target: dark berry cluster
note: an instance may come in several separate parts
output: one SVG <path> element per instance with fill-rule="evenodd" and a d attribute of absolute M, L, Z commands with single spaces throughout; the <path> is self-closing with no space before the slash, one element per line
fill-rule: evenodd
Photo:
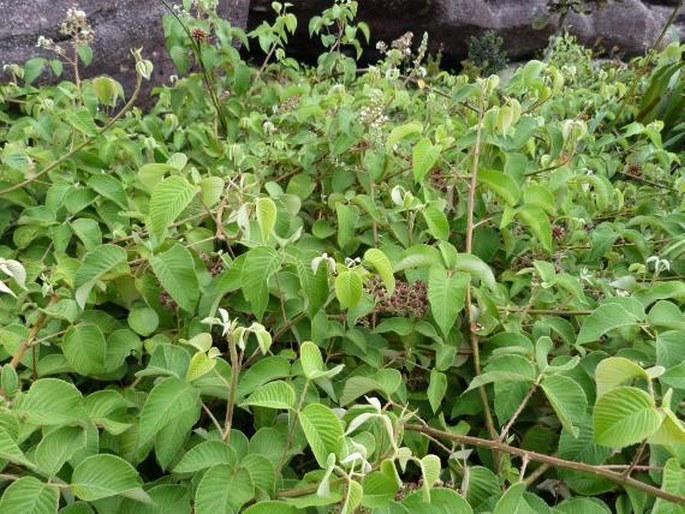
<path fill-rule="evenodd" d="M 411 371 L 407 371 L 403 373 L 405 383 L 408 389 L 412 391 L 425 390 L 428 385 L 428 372 L 423 368 L 416 366 Z"/>
<path fill-rule="evenodd" d="M 627 167 L 625 174 L 631 177 L 640 178 L 642 177 L 643 173 L 641 166 L 636 164 L 632 164 Z"/>
<path fill-rule="evenodd" d="M 430 171 L 429 176 L 429 181 L 431 186 L 438 191 L 446 193 L 449 187 L 448 177 L 438 168 L 435 168 Z"/>
<path fill-rule="evenodd" d="M 217 276 L 219 274 L 223 271 L 223 264 L 220 258 L 216 258 L 213 262 L 212 256 L 207 253 L 208 252 L 200 251 L 198 253 L 203 262 L 206 264 L 208 270 L 213 277 Z"/>
<path fill-rule="evenodd" d="M 566 229 L 563 226 L 555 225 L 552 228 L 552 236 L 555 241 L 559 241 L 560 240 L 564 237 L 566 233 Z"/>
<path fill-rule="evenodd" d="M 169 294 L 167 290 L 162 290 L 158 298 L 159 304 L 165 307 L 170 310 L 176 310 L 178 305 Z"/>
<path fill-rule="evenodd" d="M 209 39 L 209 35 L 203 30 L 199 28 L 194 28 L 191 33 L 193 39 L 199 43 L 201 44 L 205 44 L 207 43 Z"/>
<path fill-rule="evenodd" d="M 377 277 L 373 277 L 366 285 L 367 292 L 376 298 L 376 307 L 375 312 L 380 315 L 406 317 L 411 316 L 417 318 L 423 318 L 428 310 L 427 288 L 427 284 L 421 281 L 417 281 L 410 284 L 405 281 L 398 280 L 393 295 L 388 297 L 386 290 L 381 280 Z"/>

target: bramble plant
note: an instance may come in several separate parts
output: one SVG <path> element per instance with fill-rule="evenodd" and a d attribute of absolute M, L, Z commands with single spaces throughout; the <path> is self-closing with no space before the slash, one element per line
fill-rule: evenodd
<path fill-rule="evenodd" d="M 678 92 L 683 46 L 670 45 L 645 73 L 644 61 L 594 66 L 589 54 L 566 36 L 552 44 L 547 61 L 528 61 L 503 85 L 496 75 L 476 80 L 425 67 L 427 35 L 415 51 L 409 33 L 382 49 L 383 59 L 362 71 L 355 62 L 367 28 L 354 20 L 357 2 L 339 0 L 308 25 L 327 49 L 314 68 L 294 61 L 284 51 L 297 22 L 285 3 L 274 3 L 276 20 L 246 35 L 215 14 L 213 1 L 189 2 L 164 18 L 168 48 L 180 74 L 171 86 L 156 88 L 157 102 L 149 112 L 141 112 L 113 78 L 97 77 L 39 87 L 32 85 L 48 61 L 11 65 L 13 80 L 0 86 L 0 376 L 0 513 L 29 512 L 34 514 L 379 512 L 671 514 L 685 510 L 685 280 L 685 175 L 674 139 L 681 131 L 674 95 L 655 103 L 659 91 Z M 258 69 L 248 66 L 231 44 L 234 39 L 260 46 L 267 57 Z M 134 51 L 138 85 L 150 75 L 152 64 Z"/>

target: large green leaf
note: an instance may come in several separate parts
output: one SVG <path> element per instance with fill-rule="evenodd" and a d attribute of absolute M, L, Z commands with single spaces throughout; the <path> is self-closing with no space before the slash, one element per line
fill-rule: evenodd
<path fill-rule="evenodd" d="M 85 255 L 83 262 L 74 275 L 75 298 L 80 307 L 84 308 L 89 294 L 92 289 L 99 280 L 109 272 L 122 263 L 126 262 L 127 254 L 123 248 L 113 245 L 103 245 Z"/>
<path fill-rule="evenodd" d="M 598 399 L 594 409 L 593 420 L 595 441 L 599 444 L 611 447 L 619 448 L 638 443 L 653 434 L 659 427 L 662 420 L 655 406 L 654 401 L 645 391 L 632 387 L 619 387 L 608 392 Z"/>
<path fill-rule="evenodd" d="M 378 249 L 372 248 L 366 251 L 364 255 L 364 263 L 371 265 L 374 268 L 381 278 L 385 286 L 387 296 L 392 296 L 394 291 L 396 282 L 394 277 L 392 265 L 385 253 Z"/>
<path fill-rule="evenodd" d="M 436 323 L 446 338 L 455 323 L 459 312 L 464 308 L 466 291 L 471 277 L 468 274 L 459 272 L 452 274 L 443 268 L 438 266 L 433 266 L 430 270 L 429 274 L 428 289 L 428 298 L 432 315 Z"/>
<path fill-rule="evenodd" d="M 239 512 L 241 507 L 254 497 L 254 487 L 248 471 L 240 468 L 234 468 L 229 465 L 222 464 L 209 469 L 199 482 L 195 495 L 195 514 L 231 514 Z"/>
<path fill-rule="evenodd" d="M 278 380 L 261 386 L 254 391 L 245 401 L 241 402 L 240 406 L 254 406 L 275 409 L 291 409 L 295 406 L 296 394 L 292 386 L 286 382 Z"/>
<path fill-rule="evenodd" d="M 434 167 L 439 157 L 441 150 L 440 144 L 434 146 L 428 138 L 422 138 L 414 147 L 412 157 L 412 162 L 413 174 L 415 182 L 422 182 L 431 169 Z"/>
<path fill-rule="evenodd" d="M 607 392 L 636 378 L 648 378 L 646 371 L 640 366 L 634 362 L 623 357 L 610 357 L 601 361 L 595 369 L 595 379 L 597 386 L 597 396 L 598 398 Z"/>
<path fill-rule="evenodd" d="M 23 418 L 26 422 L 38 425 L 65 425 L 82 424 L 87 421 L 88 416 L 83 406 L 83 399 L 80 392 L 73 384 L 57 379 L 46 378 L 38 380 L 32 384 L 28 392 L 22 395 L 17 402 L 14 412 Z"/>
<path fill-rule="evenodd" d="M 630 312 L 620 305 L 615 303 L 608 303 L 599 306 L 592 314 L 585 319 L 576 340 L 576 344 L 581 345 L 598 340 L 601 336 L 612 330 L 621 327 L 637 325 L 641 321 L 634 313 Z"/>
<path fill-rule="evenodd" d="M 46 484 L 34 477 L 28 476 L 24 476 L 11 484 L 5 490 L 0 501 L 0 513 L 5 514 L 12 514 L 16 513 L 29 514 L 55 514 L 58 512 L 59 490 L 56 485 Z"/>
<path fill-rule="evenodd" d="M 189 250 L 179 244 L 175 244 L 164 252 L 154 256 L 149 260 L 154 272 L 161 284 L 181 308 L 189 312 L 194 312 L 199 296 L 199 291 L 193 258 Z"/>
<path fill-rule="evenodd" d="M 149 223 L 151 235 L 159 239 L 161 239 L 169 224 L 176 220 L 176 219 L 190 203 L 197 192 L 197 188 L 188 182 L 184 177 L 178 176 L 172 176 L 163 180 L 156 185 L 152 193 L 149 206 Z"/>
<path fill-rule="evenodd" d="M 92 501 L 117 495 L 128 495 L 143 499 L 147 497 L 146 493 L 141 489 L 142 482 L 138 472 L 130 464 L 120 457 L 109 454 L 100 454 L 88 457 L 79 463 L 74 470 L 71 479 L 70 488 L 75 495 L 84 501 Z"/>
<path fill-rule="evenodd" d="M 199 395 L 198 390 L 187 382 L 174 377 L 169 377 L 157 383 L 150 392 L 140 413 L 139 446 L 143 446 L 151 439 L 168 423 L 174 419 L 178 413 L 190 408 L 197 404 Z"/>
<path fill-rule="evenodd" d="M 339 455 L 342 451 L 343 439 L 343 430 L 339 419 L 331 409 L 323 405 L 316 403 L 311 403 L 300 412 L 299 421 L 311 450 L 315 457 L 319 466 L 324 470 L 327 465 L 328 455 L 331 454 Z"/>
<path fill-rule="evenodd" d="M 30 461 L 26 457 L 15 441 L 7 430 L 0 425 L 0 458 L 23 466 L 31 467 L 32 465 Z"/>
<path fill-rule="evenodd" d="M 528 227 L 541 244 L 545 250 L 551 253 L 553 251 L 552 242 L 552 228 L 547 213 L 539 207 L 532 205 L 524 205 L 516 210 L 516 214 Z"/>
<path fill-rule="evenodd" d="M 494 291 L 498 285 L 492 270 L 489 265 L 476 255 L 465 253 L 461 253 L 456 256 L 454 266 L 454 270 L 469 273 L 471 277 L 477 279 L 489 289 Z"/>
<path fill-rule="evenodd" d="M 666 463 L 664 467 L 661 489 L 670 493 L 682 496 L 685 496 L 685 470 L 679 464 L 677 459 L 671 458 Z M 684 508 L 678 507 L 672 503 L 659 498 L 655 502 L 651 514 L 682 514 Z"/>
<path fill-rule="evenodd" d="M 428 227 L 429 231 L 434 238 L 441 241 L 446 241 L 449 239 L 450 231 L 449 223 L 443 211 L 432 205 L 428 205 L 423 211 L 422 213 Z"/>
<path fill-rule="evenodd" d="M 252 249 L 246 255 L 242 270 L 242 290 L 245 297 L 250 303 L 252 308 L 252 312 L 259 321 L 261 321 L 269 299 L 268 279 L 280 268 L 281 262 L 280 257 L 273 248 L 265 246 L 261 246 Z"/>
<path fill-rule="evenodd" d="M 276 223 L 277 211 L 276 205 L 271 198 L 265 197 L 259 197 L 255 201 L 256 216 L 262 237 L 262 241 L 266 242 L 273 231 L 274 227 Z"/>
<path fill-rule="evenodd" d="M 237 460 L 235 453 L 231 447 L 222 441 L 214 440 L 202 442 L 190 449 L 185 454 L 172 470 L 176 473 L 192 473 L 221 464 L 235 465 Z"/>
<path fill-rule="evenodd" d="M 61 345 L 63 353 L 67 360 L 78 373 L 87 376 L 95 376 L 103 373 L 108 370 L 107 363 L 107 343 L 103 334 L 99 327 L 92 323 L 83 323 L 74 327 L 70 327 L 64 337 Z"/>
<path fill-rule="evenodd" d="M 511 207 L 515 206 L 518 202 L 521 196 L 521 192 L 519 186 L 515 180 L 508 175 L 499 171 L 487 169 L 479 169 L 477 176 L 477 182 L 485 185 L 503 199 Z"/>
<path fill-rule="evenodd" d="M 86 446 L 86 439 L 84 430 L 80 427 L 63 426 L 55 429 L 46 434 L 36 447 L 35 455 L 35 459 L 40 469 L 50 476 L 55 476 L 66 462 L 71 459 L 75 452 Z"/>
<path fill-rule="evenodd" d="M 343 271 L 336 277 L 335 284 L 335 294 L 342 308 L 351 308 L 356 306 L 361 299 L 363 286 L 362 280 L 358 273 L 354 271 Z"/>
<path fill-rule="evenodd" d="M 580 385 L 572 379 L 561 375 L 552 375 L 547 377 L 542 381 L 541 386 L 563 427 L 571 433 L 578 434 L 577 424 L 581 422 L 585 418 L 588 405 L 587 399 L 585 393 Z"/>

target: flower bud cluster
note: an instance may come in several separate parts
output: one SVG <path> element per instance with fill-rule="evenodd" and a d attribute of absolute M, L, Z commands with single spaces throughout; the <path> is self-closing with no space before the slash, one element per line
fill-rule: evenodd
<path fill-rule="evenodd" d="M 68 9 L 66 18 L 65 19 L 60 26 L 59 32 L 63 35 L 70 36 L 75 44 L 88 44 L 92 42 L 95 36 L 90 23 L 87 18 L 86 13 L 75 6 Z"/>

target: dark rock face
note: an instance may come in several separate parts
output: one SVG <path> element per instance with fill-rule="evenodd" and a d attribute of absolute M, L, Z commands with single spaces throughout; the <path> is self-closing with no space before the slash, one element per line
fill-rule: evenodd
<path fill-rule="evenodd" d="M 142 48 L 143 57 L 152 61 L 154 65 L 154 73 L 152 79 L 144 85 L 147 90 L 162 83 L 176 71 L 165 49 L 162 25 L 162 15 L 166 13 L 166 7 L 158 0 L 82 0 L 77 7 L 85 12 L 93 28 L 95 39 L 92 45 L 93 57 L 92 64 L 81 72 L 85 78 L 106 73 L 121 82 L 128 94 L 132 90 L 135 80 L 134 61 L 129 49 Z M 66 47 L 60 40 L 66 37 L 59 34 L 59 26 L 68 11 L 76 2 L 72 0 L 0 0 L 0 65 L 12 62 L 21 63 L 30 58 L 40 56 L 55 58 L 55 54 L 35 46 L 40 35 L 50 38 Z M 236 26 L 245 27 L 247 20 L 249 0 L 220 0 L 220 13 L 231 20 Z M 68 66 L 65 66 L 65 75 L 68 76 Z"/>
<path fill-rule="evenodd" d="M 432 51 L 442 48 L 446 59 L 454 63 L 466 57 L 469 36 L 481 34 L 488 29 L 494 29 L 503 37 L 508 54 L 513 59 L 527 58 L 546 46 L 549 38 L 558 28 L 558 16 L 550 19 L 550 24 L 539 30 L 532 29 L 533 21 L 547 12 L 545 0 L 360 0 L 359 5 L 359 18 L 369 23 L 374 40 L 392 41 L 407 31 L 412 31 L 418 40 L 426 30 L 430 38 Z M 643 53 L 654 42 L 671 12 L 677 0 L 657 0 L 651 1 L 625 0 L 621 3 L 612 4 L 589 16 L 569 15 L 566 20 L 567 27 L 586 45 L 598 45 L 607 50 L 629 57 Z M 315 58 L 320 49 L 311 44 L 307 32 L 307 20 L 331 4 L 333 0 L 297 0 L 292 8 L 300 22 L 297 36 L 292 42 L 292 52 L 303 57 Z M 251 0 L 249 24 L 250 29 L 272 16 L 269 0 Z M 679 30 L 681 40 L 685 35 L 685 13 L 681 12 L 675 30 Z"/>

